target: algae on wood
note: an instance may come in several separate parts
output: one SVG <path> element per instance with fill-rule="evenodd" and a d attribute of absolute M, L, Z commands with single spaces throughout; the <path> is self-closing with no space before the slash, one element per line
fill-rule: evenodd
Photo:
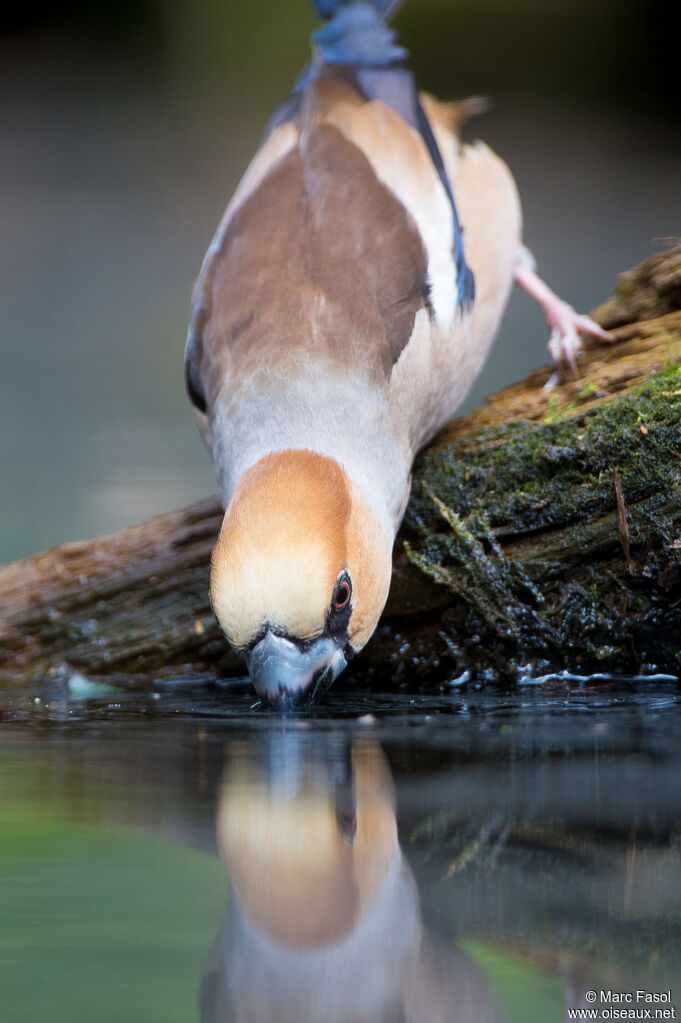
<path fill-rule="evenodd" d="M 581 363 L 582 377 L 545 391 L 550 369 L 538 369 L 524 381 L 499 393 L 468 418 L 456 420 L 416 462 L 412 495 L 395 549 L 393 583 L 384 619 L 364 652 L 351 664 L 345 678 L 371 684 L 433 685 L 466 671 L 483 680 L 554 671 L 681 674 L 681 246 L 654 257 L 620 277 L 614 296 L 593 315 L 613 332 L 613 344 L 592 346 Z M 175 677 L 217 678 L 242 671 L 212 619 L 208 598 L 208 559 L 221 519 L 217 501 L 209 500 L 108 537 L 64 546 L 0 570 L 0 679 L 23 684 L 80 673 L 101 680 L 137 686 Z"/>
<path fill-rule="evenodd" d="M 420 458 L 404 528 L 411 561 L 456 597 L 440 617 L 441 630 L 459 667 L 494 678 L 567 669 L 581 673 L 681 673 L 681 246 L 649 260 L 620 277 L 614 297 L 593 314 L 613 332 L 614 344 L 593 346 L 582 361 L 582 378 L 545 392 L 548 370 L 539 370 L 522 383 L 499 393 L 470 417 L 455 421 Z M 626 324 L 629 315 L 652 310 L 655 318 Z"/>

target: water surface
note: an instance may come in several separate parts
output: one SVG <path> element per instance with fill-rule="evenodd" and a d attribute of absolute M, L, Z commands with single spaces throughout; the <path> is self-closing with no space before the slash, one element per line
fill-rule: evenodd
<path fill-rule="evenodd" d="M 163 689 L 147 696 L 108 693 L 85 701 L 45 690 L 33 710 L 4 698 L 0 745 L 0 806 L 1 1020 L 25 1023 L 45 1019 L 253 1021 L 563 1021 L 569 1009 L 587 1006 L 587 992 L 644 990 L 681 1000 L 681 700 L 673 682 L 577 684 L 558 679 L 506 693 L 458 690 L 428 698 L 334 693 L 315 716 L 285 719 L 248 711 L 252 698 L 247 688 Z"/>

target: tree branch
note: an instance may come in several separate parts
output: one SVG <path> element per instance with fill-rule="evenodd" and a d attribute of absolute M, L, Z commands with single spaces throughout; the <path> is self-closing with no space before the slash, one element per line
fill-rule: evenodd
<path fill-rule="evenodd" d="M 614 296 L 594 313 L 594 319 L 613 331 L 615 343 L 591 346 L 582 363 L 582 377 L 547 392 L 548 367 L 496 395 L 470 416 L 454 421 L 416 462 L 412 498 L 395 548 L 393 582 L 383 621 L 365 651 L 351 664 L 351 674 L 368 684 L 434 685 L 466 670 L 481 678 L 513 678 L 526 671 L 681 672 L 681 450 L 681 248 L 656 255 L 619 278 Z M 79 674 L 132 687 L 180 677 L 209 679 L 242 672 L 240 663 L 228 649 L 211 614 L 208 597 L 209 558 L 222 516 L 214 498 L 106 537 L 65 545 L 0 570 L 0 682 L 24 684 Z"/>

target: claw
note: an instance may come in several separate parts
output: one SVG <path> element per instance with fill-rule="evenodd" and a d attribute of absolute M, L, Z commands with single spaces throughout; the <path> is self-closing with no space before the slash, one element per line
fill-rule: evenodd
<path fill-rule="evenodd" d="M 586 333 L 605 341 L 612 342 L 613 338 L 612 334 L 607 331 L 589 317 L 585 315 L 577 315 L 577 328 L 580 333 Z"/>
<path fill-rule="evenodd" d="M 606 341 L 613 341 L 612 336 L 589 317 L 577 313 L 571 306 L 556 295 L 537 274 L 522 249 L 514 274 L 516 282 L 538 301 L 544 312 L 547 324 L 551 332 L 548 344 L 549 353 L 556 368 L 567 365 L 575 378 L 580 376 L 576 358 L 584 352 L 580 335 L 590 335 Z M 547 385 L 556 386 L 551 383 L 553 376 Z"/>
<path fill-rule="evenodd" d="M 566 362 L 576 380 L 579 376 L 579 370 L 577 364 L 577 356 L 582 355 L 583 351 L 581 340 L 574 329 L 568 329 L 564 332 L 554 327 L 547 346 L 554 365 L 559 367 Z"/>

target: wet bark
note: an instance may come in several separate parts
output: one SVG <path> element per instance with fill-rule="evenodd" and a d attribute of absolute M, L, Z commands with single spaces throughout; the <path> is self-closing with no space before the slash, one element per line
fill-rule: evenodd
<path fill-rule="evenodd" d="M 590 346 L 581 364 L 582 376 L 547 391 L 548 367 L 496 395 L 470 416 L 453 422 L 416 463 L 412 496 L 395 549 L 393 583 L 383 620 L 365 651 L 353 662 L 347 676 L 374 685 L 433 686 L 467 671 L 484 681 L 559 671 L 620 673 L 681 672 L 681 271 L 681 246 L 656 256 L 619 277 L 614 295 L 593 316 L 613 333 L 613 343 Z M 78 674 L 131 687 L 176 678 L 210 679 L 241 672 L 240 664 L 220 636 L 208 603 L 209 556 L 222 517 L 218 501 L 213 498 L 104 538 L 65 545 L 0 570 L 0 682 L 26 684 Z"/>

